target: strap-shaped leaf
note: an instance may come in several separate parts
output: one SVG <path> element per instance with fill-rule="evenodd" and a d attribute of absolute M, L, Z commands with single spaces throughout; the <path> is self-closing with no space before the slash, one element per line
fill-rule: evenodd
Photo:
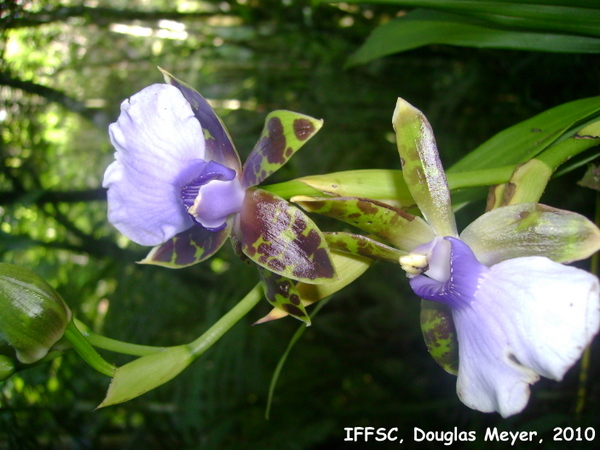
<path fill-rule="evenodd" d="M 366 257 L 371 259 L 383 261 L 394 264 L 398 264 L 399 258 L 407 254 L 406 252 L 390 247 L 375 240 L 369 237 L 361 235 L 342 232 L 326 232 L 324 234 L 331 251 L 335 251 L 355 256 Z"/>
<path fill-rule="evenodd" d="M 259 266 L 257 266 L 265 295 L 270 304 L 276 308 L 302 321 L 308 326 L 312 323 L 301 300 L 301 296 L 296 287 L 295 283 L 290 279 L 274 273 Z"/>
<path fill-rule="evenodd" d="M 189 102 L 196 117 L 199 121 L 203 130 L 205 139 L 206 159 L 215 161 L 225 166 L 235 170 L 239 173 L 241 167 L 241 163 L 237 152 L 228 131 L 223 123 L 203 96 L 197 92 L 194 88 L 179 80 L 165 70 L 159 68 L 163 74 L 166 82 L 178 88 L 183 95 L 185 99 Z"/>
<path fill-rule="evenodd" d="M 442 303 L 424 300 L 422 298 L 421 305 L 420 322 L 424 340 L 430 354 L 437 363 L 448 372 L 455 375 L 458 373 L 458 342 L 455 328 L 450 308 Z"/>
<path fill-rule="evenodd" d="M 347 66 L 362 64 L 392 54 L 434 44 L 441 44 L 481 48 L 495 48 L 566 53 L 600 53 L 600 39 L 592 36 L 583 36 L 576 32 L 565 34 L 557 31 L 551 32 L 497 26 L 478 17 L 435 11 L 417 9 L 404 16 L 392 20 L 375 29 L 369 38 L 348 60 Z M 487 19 L 507 19 L 500 15 L 493 17 L 488 16 Z M 455 3 L 445 0 L 444 3 Z"/>
<path fill-rule="evenodd" d="M 544 256 L 560 263 L 565 263 L 587 258 L 600 249 L 600 231 L 596 225 L 582 215 L 536 203 L 524 203 L 498 208 L 486 213 L 467 226 L 461 235 L 461 239 L 468 244 L 482 264 L 490 266 L 509 259 L 527 256 Z"/>
<path fill-rule="evenodd" d="M 371 234 L 378 236 L 405 251 L 411 251 L 416 247 L 432 240 L 436 236 L 430 226 L 421 218 L 410 214 L 386 204 L 371 199 L 338 197 L 330 198 L 317 198 L 305 196 L 297 196 L 290 199 L 307 211 L 326 215 L 350 224 Z"/>
<path fill-rule="evenodd" d="M 439 156 L 432 128 L 423 113 L 399 97 L 392 121 L 396 135 L 396 139 L 405 181 L 422 214 L 438 236 L 453 236 L 457 234 L 456 225 L 446 178 Z"/>
<path fill-rule="evenodd" d="M 230 235 L 231 229 L 231 225 L 228 221 L 227 225 L 224 229 L 214 232 L 209 231 L 197 225 L 193 226 L 187 230 L 178 234 L 166 242 L 153 248 L 147 256 L 140 263 L 159 265 L 170 268 L 177 268 L 186 267 L 200 262 L 205 260 L 217 252 Z"/>
<path fill-rule="evenodd" d="M 270 113 L 266 118 L 261 137 L 248 157 L 243 167 L 242 186 L 249 187 L 257 185 L 285 164 L 293 154 L 297 151 L 322 127 L 323 121 L 298 113 L 282 110 L 278 110 Z"/>
<path fill-rule="evenodd" d="M 271 193 L 257 188 L 249 188 L 246 193 L 240 217 L 241 248 L 244 254 L 256 263 L 271 271 L 288 278 L 317 284 L 329 282 L 337 277 L 326 242 L 321 232 L 311 219 L 299 209 Z"/>
<path fill-rule="evenodd" d="M 526 162 L 540 154 L 544 150 L 561 140 L 569 130 L 600 115 L 600 96 L 568 102 L 547 110 L 531 118 L 514 125 L 500 132 L 479 146 L 451 167 L 448 171 L 454 173 L 469 170 L 485 169 Z"/>

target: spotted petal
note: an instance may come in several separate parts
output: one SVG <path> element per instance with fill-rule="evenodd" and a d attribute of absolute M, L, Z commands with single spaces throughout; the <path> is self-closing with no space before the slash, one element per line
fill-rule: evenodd
<path fill-rule="evenodd" d="M 529 385 L 537 381 L 540 375 L 557 380 L 561 380 L 566 371 L 574 364 L 600 327 L 600 287 L 596 277 L 582 270 L 562 265 L 543 257 L 526 257 L 507 260 L 488 269 L 477 261 L 467 245 L 455 238 L 447 238 L 451 243 L 451 276 L 446 282 L 439 282 L 422 275 L 411 279 L 411 285 L 417 294 L 428 300 L 441 301 L 451 307 L 459 343 L 459 361 L 457 391 L 460 398 L 469 407 L 485 412 L 497 411 L 505 417 L 518 413 L 526 406 L 529 396 Z"/>
<path fill-rule="evenodd" d="M 288 314 L 302 321 L 308 326 L 312 323 L 304 307 L 301 296 L 296 287 L 295 282 L 285 277 L 274 273 L 259 266 L 257 266 L 265 295 L 270 304 L 282 312 L 281 316 Z"/>
<path fill-rule="evenodd" d="M 238 172 L 240 171 L 241 163 L 237 152 L 227 129 L 205 98 L 193 88 L 164 70 L 159 68 L 163 74 L 166 82 L 179 90 L 190 105 L 195 116 L 200 121 L 206 142 L 206 160 L 210 160 L 215 161 Z"/>
<path fill-rule="evenodd" d="M 329 282 L 336 277 L 334 268 L 325 239 L 316 225 L 303 212 L 272 193 L 256 188 L 249 188 L 246 193 L 241 213 L 240 224 L 241 248 L 244 254 L 256 263 L 271 271 L 292 279 L 316 284 Z"/>
<path fill-rule="evenodd" d="M 177 268 L 186 267 L 198 263 L 207 259 L 216 253 L 221 247 L 230 235 L 231 231 L 231 225 L 228 220 L 226 227 L 218 231 L 211 231 L 199 226 L 194 226 L 177 235 L 165 242 L 153 248 L 144 260 L 140 261 L 141 263 L 158 265 L 170 268 Z"/>
<path fill-rule="evenodd" d="M 180 201 L 180 190 L 187 181 L 195 164 L 204 157 L 204 140 L 200 125 L 188 103 L 176 88 L 163 84 L 156 84 L 146 88 L 122 103 L 120 115 L 117 122 L 110 125 L 109 130 L 111 141 L 116 150 L 115 161 L 107 168 L 102 185 L 108 189 L 108 220 L 123 234 L 141 245 L 156 245 L 164 242 L 176 234 L 192 226 L 193 222 Z"/>
<path fill-rule="evenodd" d="M 596 225 L 582 215 L 536 203 L 524 203 L 497 208 L 488 212 L 471 223 L 461 234 L 461 240 L 468 244 L 482 264 L 489 266 L 507 259 L 525 256 L 544 256 L 561 263 L 586 259 L 600 249 L 600 231 Z"/>
<path fill-rule="evenodd" d="M 301 114 L 289 111 L 279 110 L 272 112 L 266 117 L 263 131 L 258 142 L 244 164 L 243 171 L 242 186 L 247 187 L 256 186 L 286 163 L 292 155 L 302 147 L 322 126 L 323 121 Z"/>
<path fill-rule="evenodd" d="M 294 196 L 291 200 L 309 212 L 313 212 L 329 216 L 353 225 L 363 230 L 380 237 L 405 251 L 410 251 L 416 247 L 432 240 L 435 236 L 430 226 L 421 218 L 410 214 L 384 203 L 364 198 Z"/>

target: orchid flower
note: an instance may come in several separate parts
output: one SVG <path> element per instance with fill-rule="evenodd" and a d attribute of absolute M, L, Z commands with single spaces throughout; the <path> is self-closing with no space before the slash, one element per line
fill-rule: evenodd
<path fill-rule="evenodd" d="M 263 279 L 270 280 L 273 273 L 280 277 L 318 284 L 335 279 L 335 272 L 326 243 L 318 227 L 299 209 L 272 193 L 255 187 L 279 168 L 321 128 L 323 122 L 291 111 L 275 111 L 268 115 L 262 135 L 243 166 L 226 129 L 206 100 L 195 90 L 163 71 L 166 83 L 149 86 L 122 103 L 120 117 L 109 128 L 110 139 L 116 150 L 115 159 L 106 170 L 103 184 L 108 190 L 108 219 L 120 232 L 139 245 L 155 246 L 142 262 L 175 268 L 189 266 L 211 257 L 230 236 L 237 254 L 256 263 Z M 285 298 L 275 305 L 288 309 L 291 314 L 304 316 L 305 312 L 296 298 Z"/>
<path fill-rule="evenodd" d="M 398 258 L 402 268 L 407 272 L 412 289 L 422 300 L 422 326 L 426 342 L 434 358 L 448 371 L 458 375 L 457 392 L 461 401 L 471 408 L 485 412 L 498 411 L 504 418 L 522 411 L 528 402 L 530 385 L 542 376 L 559 381 L 577 360 L 600 328 L 600 286 L 597 278 L 588 272 L 562 264 L 587 258 L 600 249 L 600 230 L 586 218 L 578 214 L 535 203 L 514 204 L 489 211 L 458 234 L 449 191 L 431 127 L 423 114 L 399 98 L 393 119 L 405 182 L 423 217 L 414 216 L 387 204 L 367 199 L 292 197 L 307 211 L 322 213 L 343 220 L 394 244 L 394 249 L 366 236 L 344 234 L 328 241 L 331 247 L 388 261 Z M 458 367 L 453 354 L 458 340 Z"/>

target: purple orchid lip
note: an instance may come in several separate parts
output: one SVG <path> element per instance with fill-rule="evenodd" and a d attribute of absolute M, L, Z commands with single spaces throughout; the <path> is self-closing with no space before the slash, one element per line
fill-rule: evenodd
<path fill-rule="evenodd" d="M 236 176 L 236 171 L 213 161 L 203 163 L 200 174 L 181 189 L 181 197 L 184 205 L 190 215 L 197 224 L 210 231 L 218 231 L 226 227 L 226 220 L 229 215 L 240 211 L 245 192 Z"/>
<path fill-rule="evenodd" d="M 453 308 L 457 308 L 473 299 L 482 275 L 490 270 L 486 267 L 479 263 L 472 251 L 465 243 L 455 237 L 444 237 L 443 239 L 451 244 L 449 276 L 445 281 L 440 281 L 423 274 L 410 279 L 410 284 L 414 292 L 423 299 L 441 302 Z M 445 261 L 436 260 L 434 256 L 429 262 L 429 270 L 436 265 L 446 265 Z M 441 245 L 440 241 L 435 245 Z"/>

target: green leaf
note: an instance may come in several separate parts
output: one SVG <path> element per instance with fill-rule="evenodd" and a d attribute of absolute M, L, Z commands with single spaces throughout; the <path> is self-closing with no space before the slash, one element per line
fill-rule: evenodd
<path fill-rule="evenodd" d="M 192 353 L 186 345 L 171 347 L 161 352 L 141 357 L 116 369 L 105 399 L 97 408 L 100 408 L 124 402 L 139 396 L 171 380 L 185 369 L 195 359 Z"/>
<path fill-rule="evenodd" d="M 458 342 L 455 328 L 450 308 L 442 303 L 424 300 L 422 298 L 421 305 L 420 322 L 424 340 L 430 354 L 437 363 L 449 373 L 456 375 L 458 372 Z"/>
<path fill-rule="evenodd" d="M 502 207 L 488 212 L 471 223 L 460 236 L 463 241 L 469 245 L 481 263 L 487 266 L 509 259 L 526 256 L 544 256 L 557 262 L 564 263 L 585 259 L 600 250 L 600 231 L 597 226 L 582 215 L 535 203 L 525 203 Z"/>
<path fill-rule="evenodd" d="M 336 275 L 326 242 L 320 230 L 309 217 L 299 209 L 271 193 L 257 188 L 251 188 L 247 190 L 242 207 L 240 222 L 241 251 L 253 261 L 266 269 L 288 278 L 315 284 L 331 282 Z"/>
<path fill-rule="evenodd" d="M 347 66 L 362 64 L 389 55 L 428 45 L 439 44 L 481 48 L 496 48 L 564 53 L 600 53 L 600 38 L 567 34 L 515 30 L 517 29 L 492 27 L 480 19 L 463 15 L 434 11 L 416 10 L 402 17 L 394 19 L 376 28 L 369 38 L 348 60 Z"/>
<path fill-rule="evenodd" d="M 331 251 L 340 252 L 355 256 L 366 257 L 371 259 L 383 261 L 394 264 L 398 264 L 399 258 L 408 253 L 388 246 L 369 237 L 361 235 L 342 232 L 330 232 L 324 234 Z"/>
<path fill-rule="evenodd" d="M 281 167 L 322 127 L 323 121 L 301 114 L 289 111 L 280 110 L 271 112 L 266 118 L 264 129 L 258 142 L 244 164 L 242 179 L 243 188 L 257 185 Z"/>
<path fill-rule="evenodd" d="M 285 312 L 302 321 L 308 326 L 311 324 L 310 318 L 307 313 L 301 300 L 301 296 L 296 287 L 294 282 L 290 279 L 274 273 L 258 266 L 259 273 L 265 296 L 271 305 L 278 309 Z"/>
<path fill-rule="evenodd" d="M 213 160 L 227 167 L 235 170 L 239 173 L 241 167 L 241 163 L 239 157 L 229 133 L 221 120 L 216 114 L 206 99 L 193 88 L 161 68 L 158 69 L 163 73 L 166 82 L 178 88 L 190 105 L 204 132 L 205 142 L 206 160 Z"/>
<path fill-rule="evenodd" d="M 550 109 L 504 130 L 494 136 L 475 149 L 450 168 L 448 172 L 454 173 L 469 170 L 484 169 L 522 163 L 533 158 L 550 146 L 566 136 L 563 136 L 573 128 L 591 120 L 600 114 L 600 96 L 569 102 Z"/>
<path fill-rule="evenodd" d="M 409 251 L 420 245 L 430 241 L 436 236 L 430 226 L 421 218 L 410 214 L 384 203 L 365 198 L 349 198 L 343 197 L 325 198 L 321 197 L 317 198 L 305 196 L 297 196 L 290 199 L 309 212 L 321 214 L 343 221 L 369 233 L 377 236 L 391 243 L 402 250 Z"/>
<path fill-rule="evenodd" d="M 225 228 L 215 232 L 209 231 L 199 226 L 194 226 L 178 234 L 164 243 L 153 248 L 145 258 L 139 263 L 159 265 L 170 268 L 180 268 L 189 266 L 205 260 L 215 254 L 221 247 L 230 235 L 232 227 L 229 220 Z"/>
<path fill-rule="evenodd" d="M 582 35 L 600 36 L 600 12 L 598 3 L 582 2 L 578 5 L 574 2 L 538 1 L 531 1 L 459 0 L 379 0 L 372 3 L 398 4 L 399 7 L 420 7 L 440 11 L 444 11 L 478 18 L 489 25 L 493 25 L 508 28 L 520 28 L 530 30 L 542 30 Z M 371 1 L 367 0 L 366 2 L 360 1 L 360 3 L 371 3 Z"/>
<path fill-rule="evenodd" d="M 444 170 L 440 161 L 432 128 L 423 113 L 399 97 L 392 121 L 396 135 L 396 139 L 405 181 L 422 214 L 438 236 L 453 236 L 457 235 L 455 219 L 448 186 Z"/>

